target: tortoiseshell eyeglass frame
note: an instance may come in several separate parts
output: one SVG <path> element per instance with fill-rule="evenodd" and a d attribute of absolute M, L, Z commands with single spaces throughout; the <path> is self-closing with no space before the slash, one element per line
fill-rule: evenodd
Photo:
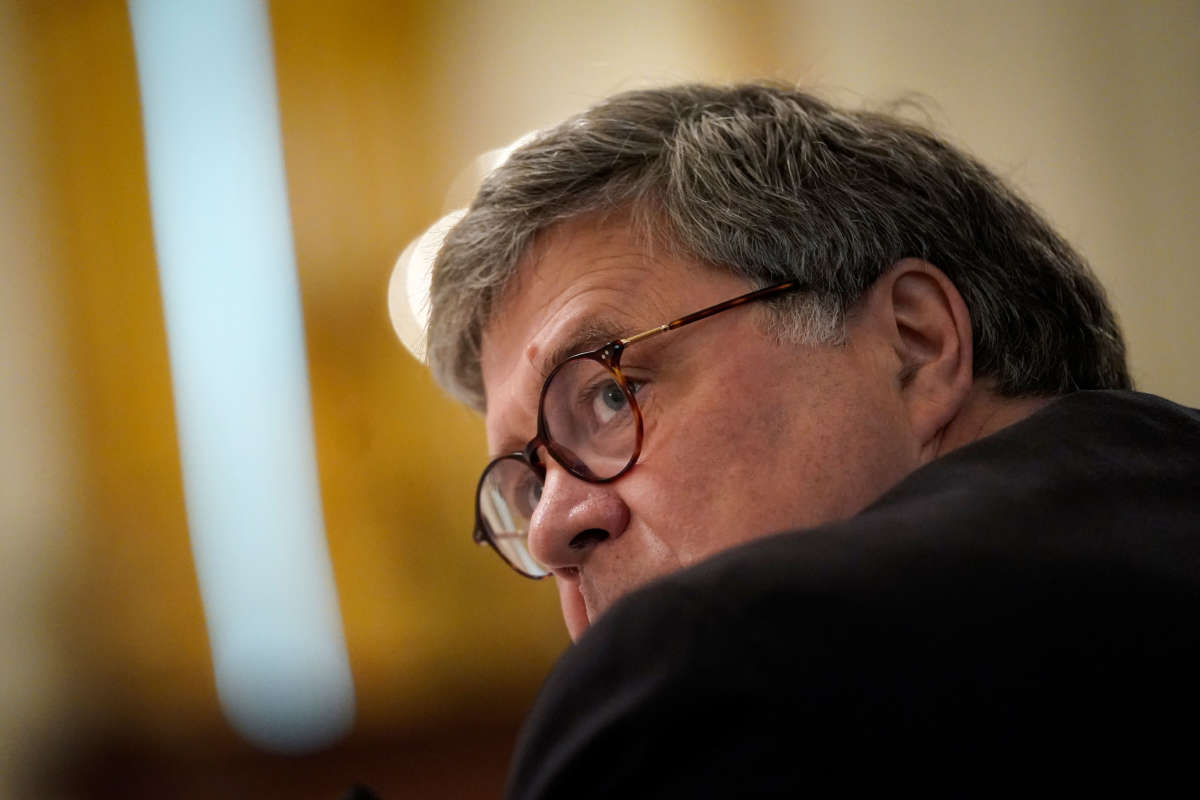
<path fill-rule="evenodd" d="M 474 542 L 489 545 L 507 563 L 522 576 L 538 579 L 546 576 L 530 574 L 511 562 L 496 544 L 493 533 L 484 521 L 480 497 L 488 472 L 502 460 L 514 459 L 524 464 L 544 483 L 546 468 L 537 452 L 542 446 L 570 474 L 587 482 L 600 484 L 615 481 L 626 473 L 636 464 L 641 452 L 643 436 L 643 417 L 632 387 L 621 372 L 620 361 L 625 350 L 634 344 L 749 303 L 804 289 L 806 285 L 794 280 L 758 289 L 699 310 L 674 320 L 608 343 L 596 349 L 572 355 L 555 366 L 544 381 L 539 397 L 536 435 L 522 449 L 493 458 L 482 472 L 476 490 Z M 629 404 L 636 427 L 635 445 L 628 461 L 619 471 L 609 477 L 597 477 L 587 466 L 559 448 L 549 434 L 544 409 L 548 389 L 561 370 L 570 363 L 584 359 L 598 362 L 610 372 Z"/>

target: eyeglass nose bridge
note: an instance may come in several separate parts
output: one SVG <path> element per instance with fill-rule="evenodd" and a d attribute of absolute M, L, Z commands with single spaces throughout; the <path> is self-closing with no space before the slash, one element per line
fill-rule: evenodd
<path fill-rule="evenodd" d="M 544 484 L 546 479 L 546 467 L 536 450 L 544 447 L 551 458 L 574 477 L 589 483 L 602 483 L 607 482 L 616 478 L 598 479 L 582 459 L 578 458 L 575 454 L 555 442 L 546 431 L 544 435 L 540 435 L 528 443 L 522 453 L 526 461 Z"/>
<path fill-rule="evenodd" d="M 549 453 L 550 448 L 546 440 L 548 439 L 539 421 L 539 433 L 523 447 L 520 454 L 525 462 L 544 483 L 545 477 L 545 464 L 537 451 L 544 446 Z"/>
<path fill-rule="evenodd" d="M 546 478 L 546 465 L 538 451 L 544 447 L 551 458 L 573 476 L 590 483 L 607 483 L 620 475 L 602 479 L 597 478 L 584 462 L 562 446 L 557 446 L 543 422 L 539 422 L 539 435 L 530 440 L 521 450 L 513 454 L 520 457 L 544 485 Z M 620 474 L 628 470 L 626 466 Z"/>

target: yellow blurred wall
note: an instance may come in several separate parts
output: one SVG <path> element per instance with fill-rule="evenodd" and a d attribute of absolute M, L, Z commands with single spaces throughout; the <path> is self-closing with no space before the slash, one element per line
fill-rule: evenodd
<path fill-rule="evenodd" d="M 18 795 L 18 780 L 51 732 L 52 721 L 64 703 L 66 681 L 52 631 L 55 588 L 61 575 L 74 564 L 70 531 L 80 512 L 81 501 L 74 444 L 77 427 L 69 398 L 70 386 L 62 353 L 66 340 L 57 254 L 47 226 L 47 195 L 33 115 L 34 89 L 26 79 L 33 63 L 29 33 L 22 25 L 0 22 L 0 640 L 5 655 L 0 660 L 0 798 Z M 0 20 L 11 20 L 11 3 L 0 3 Z"/>

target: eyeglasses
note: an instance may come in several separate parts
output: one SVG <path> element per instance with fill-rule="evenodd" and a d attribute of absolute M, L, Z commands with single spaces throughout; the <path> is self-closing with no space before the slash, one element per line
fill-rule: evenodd
<path fill-rule="evenodd" d="M 642 385 L 623 376 L 619 363 L 624 352 L 633 344 L 743 305 L 801 289 L 800 281 L 790 281 L 752 291 L 636 334 L 572 356 L 557 365 L 546 378 L 539 397 L 536 435 L 521 450 L 497 457 L 486 466 L 479 480 L 476 496 L 475 543 L 490 545 L 517 573 L 535 579 L 547 576 L 550 571 L 533 557 L 527 546 L 530 523 L 544 487 L 545 467 L 538 452 L 542 448 L 574 477 L 592 483 L 608 483 L 628 472 L 638 460 L 642 446 L 643 419 L 636 397 Z"/>

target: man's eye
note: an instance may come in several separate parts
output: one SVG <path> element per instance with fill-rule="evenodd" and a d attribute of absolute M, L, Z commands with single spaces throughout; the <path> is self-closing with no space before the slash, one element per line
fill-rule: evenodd
<path fill-rule="evenodd" d="M 594 419 L 601 424 L 607 424 L 620 415 L 626 413 L 629 404 L 626 395 L 615 381 L 607 380 L 594 391 L 591 405 Z"/>
<path fill-rule="evenodd" d="M 600 392 L 599 399 L 606 408 L 614 413 L 620 411 L 625 407 L 627 400 L 623 391 L 615 382 L 611 382 Z"/>

